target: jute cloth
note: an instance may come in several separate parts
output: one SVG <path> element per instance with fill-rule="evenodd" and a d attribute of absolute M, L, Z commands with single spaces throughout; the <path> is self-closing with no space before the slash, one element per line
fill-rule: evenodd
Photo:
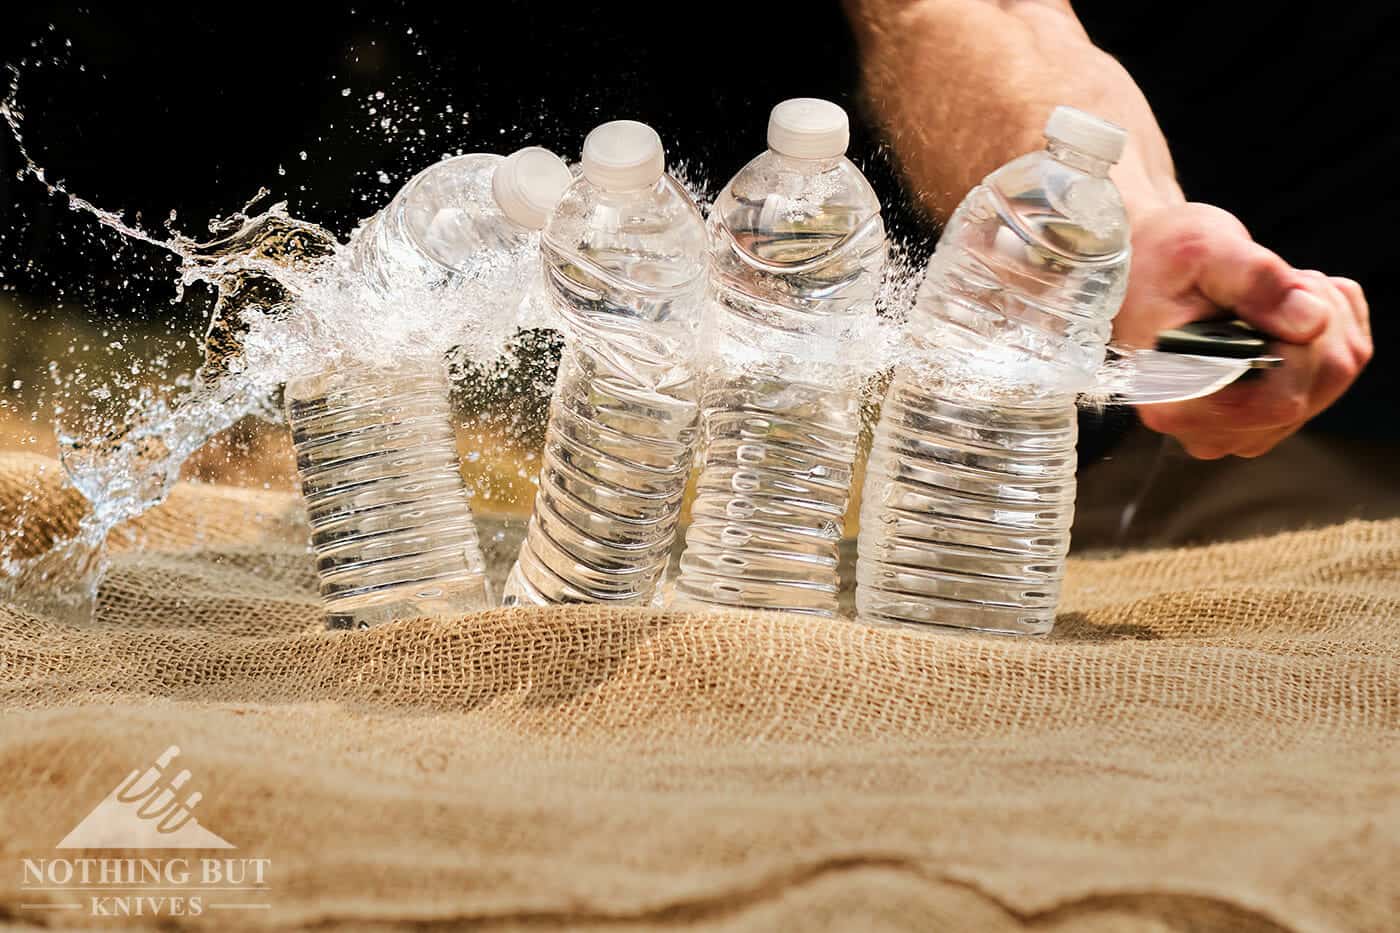
<path fill-rule="evenodd" d="M 12 924 L 297 927 L 473 925 L 495 929 L 688 927 L 791 930 L 1400 930 L 1400 523 L 1356 523 L 1220 546 L 1073 561 L 1058 627 L 1048 640 L 947 636 L 780 615 L 696 615 L 589 607 L 500 611 L 337 634 L 323 632 L 294 499 L 289 494 L 191 485 L 121 534 L 90 625 L 0 608 L 0 919 Z M 265 909 L 100 922 L 28 907 L 50 895 L 21 889 L 20 859 L 44 855 L 123 777 L 175 743 L 203 795 L 197 820 L 247 854 L 271 859 Z M 73 529 L 80 503 L 60 490 L 53 462 L 16 456 L 0 459 L 0 519 L 27 522 L 26 547 Z"/>

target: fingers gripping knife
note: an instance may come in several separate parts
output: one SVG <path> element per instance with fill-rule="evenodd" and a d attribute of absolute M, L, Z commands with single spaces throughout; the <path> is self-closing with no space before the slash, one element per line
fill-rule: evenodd
<path fill-rule="evenodd" d="M 1210 395 L 1253 371 L 1281 366 L 1284 359 L 1268 352 L 1269 336 L 1238 319 L 1213 319 L 1193 322 L 1158 334 L 1155 349 L 1114 350 L 1122 362 L 1111 366 L 1103 385 L 1115 403 L 1139 405 L 1183 401 Z"/>

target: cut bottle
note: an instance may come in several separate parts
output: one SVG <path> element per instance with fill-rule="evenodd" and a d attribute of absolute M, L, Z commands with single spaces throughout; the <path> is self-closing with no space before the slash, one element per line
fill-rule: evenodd
<path fill-rule="evenodd" d="M 864 621 L 938 626 L 1018 634 L 1045 634 L 1053 626 L 1068 547 L 1075 495 L 1076 396 L 1094 384 L 1126 285 L 1130 252 L 1128 224 L 1119 192 L 1107 175 L 1125 146 L 1125 131 L 1079 110 L 1060 106 L 1046 126 L 1047 147 L 995 170 L 963 200 L 942 235 L 908 324 L 909 351 L 896 371 L 878 422 L 865 481 L 858 543 L 857 613 Z"/>
<path fill-rule="evenodd" d="M 849 134 L 846 112 L 830 101 L 803 98 L 785 101 L 771 111 L 767 150 L 743 168 L 718 196 L 710 217 L 712 266 L 705 345 L 713 361 L 702 400 L 702 464 L 676 590 L 677 606 L 729 606 L 832 615 L 837 609 L 838 558 L 860 429 L 860 398 L 867 371 L 860 351 L 870 340 L 887 244 L 877 196 L 860 171 L 845 155 Z"/>
<path fill-rule="evenodd" d="M 697 436 L 698 387 L 693 361 L 707 266 L 706 231 L 699 210 L 680 184 L 665 173 L 663 147 L 654 129 L 633 121 L 615 121 L 596 128 L 585 140 L 581 174 L 563 196 L 543 232 L 541 246 L 546 288 L 567 338 L 552 401 L 538 492 L 524 542 L 505 588 L 506 605 L 602 602 L 618 605 L 650 605 L 659 602 Z"/>
<path fill-rule="evenodd" d="M 460 470 L 445 361 L 426 353 L 385 366 L 345 365 L 290 380 L 284 395 L 329 628 L 361 628 L 399 618 L 460 613 L 491 607 L 492 600 L 476 529 Z M 351 245 L 355 270 L 390 301 L 403 296 L 402 313 L 412 314 L 412 297 L 441 292 L 463 296 L 463 314 L 496 314 L 489 301 L 518 299 L 536 262 L 539 229 L 571 177 L 566 165 L 546 149 L 529 148 L 508 157 L 475 153 L 445 160 L 416 175 L 383 210 L 361 227 Z M 470 301 L 487 295 L 487 306 Z"/>

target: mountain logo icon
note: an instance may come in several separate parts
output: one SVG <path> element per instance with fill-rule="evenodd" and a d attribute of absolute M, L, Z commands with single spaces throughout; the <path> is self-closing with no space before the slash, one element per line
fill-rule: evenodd
<path fill-rule="evenodd" d="M 134 770 L 120 783 L 57 845 L 61 849 L 234 849 L 234 845 L 199 824 L 191 812 L 204 796 L 199 792 L 186 793 L 184 787 L 192 773 L 186 769 L 170 777 L 171 764 L 181 751 L 172 744 L 149 768 Z"/>

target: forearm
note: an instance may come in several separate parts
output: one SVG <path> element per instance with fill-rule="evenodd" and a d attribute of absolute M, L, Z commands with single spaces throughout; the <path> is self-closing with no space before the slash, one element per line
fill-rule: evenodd
<path fill-rule="evenodd" d="M 1129 147 L 1112 174 L 1134 219 L 1184 199 L 1175 181 L 1168 147 L 1144 96 L 1121 64 L 1093 45 L 1065 0 L 845 0 L 861 51 L 866 91 L 876 117 L 891 140 L 901 167 L 924 208 L 942 221 L 969 190 L 989 172 L 1014 157 L 1043 145 L 1042 128 L 1055 105 L 1070 104 L 1115 122 L 1129 130 Z"/>

